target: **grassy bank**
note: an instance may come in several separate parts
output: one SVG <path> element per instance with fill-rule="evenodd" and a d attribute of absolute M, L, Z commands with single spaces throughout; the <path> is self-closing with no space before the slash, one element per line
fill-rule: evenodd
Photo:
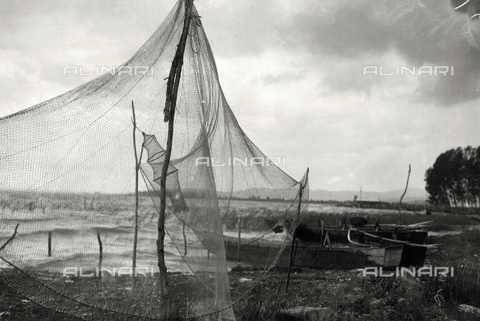
<path fill-rule="evenodd" d="M 432 242 L 445 244 L 442 251 L 428 253 L 426 264 L 445 267 L 454 267 L 455 277 L 421 277 L 421 291 L 409 293 L 411 289 L 401 278 L 390 277 L 386 278 L 370 277 L 363 277 L 363 273 L 358 271 L 337 271 L 331 270 L 321 271 L 297 269 L 290 282 L 289 291 L 286 291 L 286 273 L 279 271 L 273 272 L 256 287 L 250 295 L 236 305 L 235 309 L 241 320 L 274 320 L 278 310 L 299 306 L 326 307 L 332 311 L 334 320 L 478 320 L 479 316 L 459 311 L 458 306 L 463 303 L 480 307 L 480 284 L 478 280 L 480 269 L 478 263 L 480 231 L 469 231 L 456 236 L 448 235 L 432 238 Z"/>
<path fill-rule="evenodd" d="M 369 216 L 371 224 L 380 218 L 380 224 L 410 224 L 434 220 L 433 224 L 429 230 L 438 231 L 463 231 L 456 235 L 428 236 L 428 243 L 444 243 L 442 250 L 427 253 L 426 265 L 455 267 L 455 278 L 437 278 L 421 277 L 421 292 L 412 294 L 403 280 L 395 277 L 387 278 L 364 277 L 360 271 L 349 271 L 294 269 L 288 291 L 286 291 L 286 270 L 274 269 L 264 277 L 260 278 L 263 272 L 249 269 L 236 269 L 229 273 L 230 290 L 235 303 L 233 307 L 238 320 L 274 320 L 278 311 L 298 306 L 325 307 L 332 313 L 332 320 L 478 320 L 478 316 L 458 311 L 458 305 L 464 303 L 480 307 L 480 285 L 478 280 L 480 251 L 477 246 L 480 242 L 480 230 L 469 230 L 480 223 L 476 216 L 445 214 L 424 215 L 386 211 L 382 213 L 351 209 L 343 211 L 342 215 L 325 212 L 310 212 L 305 215 L 306 220 L 313 223 L 323 220 L 325 225 L 334 225 L 340 222 L 342 217 Z M 0 283 L 0 320 L 76 320 L 74 317 L 44 308 L 21 296 L 5 284 Z M 225 226 L 231 229 L 237 229 L 238 217 L 242 216 L 242 229 L 260 230 L 265 228 L 263 217 L 280 218 L 280 213 L 271 208 L 266 207 L 253 210 L 249 208 L 222 213 Z M 120 287 L 111 283 L 110 293 L 117 293 Z M 259 280 L 259 284 L 252 283 Z"/>

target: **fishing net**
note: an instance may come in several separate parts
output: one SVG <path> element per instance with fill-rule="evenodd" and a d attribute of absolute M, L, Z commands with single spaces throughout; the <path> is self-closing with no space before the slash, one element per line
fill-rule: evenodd
<path fill-rule="evenodd" d="M 232 305 L 247 293 L 248 289 L 233 289 L 229 273 L 240 266 L 261 268 L 266 273 L 278 262 L 285 262 L 293 230 L 300 220 L 308 199 L 308 176 L 297 182 L 281 170 L 282 158 L 267 158 L 248 138 L 239 125 L 222 92 L 213 56 L 198 14 L 194 8 L 188 33 L 175 113 L 172 154 L 166 177 L 165 260 L 167 271 L 167 287 L 160 288 L 157 249 L 161 169 L 165 160 L 168 126 L 163 114 L 169 73 L 182 32 L 185 18 L 185 2 L 180 0 L 152 36 L 131 59 L 113 71 L 53 99 L 0 119 L 0 279 L 38 304 L 88 320 L 155 319 L 189 318 L 202 316 L 206 319 L 234 319 Z M 245 258 L 244 245 L 270 243 L 261 257 Z M 260 280 L 249 280 L 251 289 Z"/>

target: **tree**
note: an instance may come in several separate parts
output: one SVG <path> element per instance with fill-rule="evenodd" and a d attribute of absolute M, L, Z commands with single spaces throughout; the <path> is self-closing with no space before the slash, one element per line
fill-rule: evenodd
<path fill-rule="evenodd" d="M 433 166 L 428 169 L 425 174 L 426 190 L 429 195 L 428 202 L 434 205 L 442 204 L 448 207 L 473 207 L 477 208 L 480 204 L 480 148 L 475 148 L 468 146 L 464 148 L 459 147 L 455 149 L 451 149 L 438 156 Z"/>
<path fill-rule="evenodd" d="M 466 178 L 465 187 L 467 191 L 467 202 L 473 206 L 473 207 L 478 208 L 480 204 L 479 200 L 480 192 L 480 148 L 473 148 L 469 146 L 465 150 L 465 156 L 467 160 L 466 164 L 464 169 Z"/>

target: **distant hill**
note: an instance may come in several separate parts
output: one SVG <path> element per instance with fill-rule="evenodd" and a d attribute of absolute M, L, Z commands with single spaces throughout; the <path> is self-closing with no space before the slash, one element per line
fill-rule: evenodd
<path fill-rule="evenodd" d="M 253 189 L 237 191 L 233 194 L 234 197 L 244 199 L 251 198 L 252 195 L 260 195 L 260 199 L 275 199 L 279 198 L 290 199 L 295 196 L 295 192 L 291 190 L 276 190 L 274 191 L 263 188 Z M 353 201 L 354 195 L 358 195 L 358 200 L 360 200 L 359 191 L 339 191 L 317 190 L 309 190 L 309 197 L 311 200 L 322 201 L 327 201 L 331 200 L 343 202 L 346 201 Z M 404 190 L 395 190 L 397 191 L 381 192 L 362 192 L 361 200 L 367 200 L 398 203 Z M 427 198 L 426 190 L 411 188 L 407 192 L 403 199 L 403 203 L 423 203 Z M 219 191 L 218 195 L 224 198 L 228 198 L 231 194 Z M 187 195 L 189 193 L 185 190 L 183 194 Z"/>
<path fill-rule="evenodd" d="M 353 201 L 354 195 L 358 195 L 358 199 L 360 200 L 360 195 L 359 191 L 339 191 L 317 190 L 309 190 L 309 198 L 313 200 L 321 200 L 326 201 L 330 200 L 343 201 Z M 395 190 L 397 191 L 381 192 L 362 192 L 362 200 L 369 200 L 376 201 L 380 200 L 384 202 L 398 202 L 404 190 Z M 404 203 L 424 202 L 427 198 L 427 194 L 425 190 L 421 189 L 412 188 L 407 190 L 407 192 L 403 199 Z"/>

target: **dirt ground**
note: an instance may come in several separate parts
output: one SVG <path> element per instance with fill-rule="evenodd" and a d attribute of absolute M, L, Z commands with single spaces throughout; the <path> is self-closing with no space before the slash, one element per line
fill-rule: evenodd
<path fill-rule="evenodd" d="M 51 320 L 55 321 L 62 320 L 82 320 L 73 316 L 52 310 L 35 303 L 18 293 L 12 288 L 0 280 L 0 320 L 39 320 L 44 321 Z M 262 270 L 246 269 L 236 270 L 229 273 L 232 299 L 240 301 L 236 305 L 241 309 L 244 300 L 248 300 L 250 292 L 257 280 L 264 286 L 269 286 L 282 293 L 286 290 L 286 270 L 274 270 L 270 272 L 264 277 L 260 278 L 264 273 Z M 307 269 L 294 269 L 291 276 L 289 292 L 293 294 L 297 290 L 306 286 L 312 286 L 312 283 L 319 283 L 327 281 L 334 282 L 342 279 L 347 280 L 352 277 L 354 271 L 318 271 Z M 238 313 L 238 309 L 234 306 L 234 310 Z"/>
<path fill-rule="evenodd" d="M 360 271 L 317 270 L 298 268 L 293 268 L 288 293 L 286 289 L 287 269 L 274 269 L 261 278 L 265 271 L 244 268 L 234 269 L 229 275 L 231 298 L 235 302 L 233 309 L 238 320 L 274 320 L 275 312 L 280 309 L 298 306 L 329 307 L 336 314 L 338 320 L 479 320 L 476 316 L 464 314 L 457 311 L 458 304 L 467 302 L 445 302 L 444 293 L 440 290 L 446 286 L 438 282 L 426 282 L 423 296 L 420 301 L 411 296 L 413 300 L 409 301 L 409 295 L 396 280 L 374 280 L 360 277 Z M 0 281 L 0 320 L 81 320 L 72 316 L 57 312 L 41 306 L 20 295 L 14 290 Z M 466 262 L 480 254 L 476 252 L 480 235 L 479 231 L 472 231 L 460 235 L 436 236 L 433 241 L 444 244 L 442 251 L 427 256 L 427 263 L 442 262 Z M 375 307 L 374 302 L 381 305 Z"/>

